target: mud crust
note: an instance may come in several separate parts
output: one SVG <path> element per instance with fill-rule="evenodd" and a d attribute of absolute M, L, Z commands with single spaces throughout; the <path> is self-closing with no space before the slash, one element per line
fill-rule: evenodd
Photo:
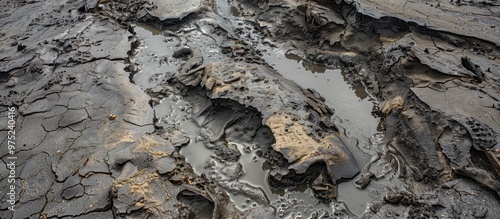
<path fill-rule="evenodd" d="M 0 218 L 277 218 L 283 215 L 263 189 L 237 179 L 243 174 L 239 144 L 269 165 L 268 184 L 274 189 L 295 188 L 306 184 L 320 201 L 331 205 L 329 212 L 314 208 L 309 218 L 500 218 L 500 63 L 498 5 L 495 1 L 425 1 L 395 5 L 387 1 L 351 0 L 322 1 L 278 0 L 265 1 L 237 0 L 226 2 L 234 12 L 225 12 L 221 1 L 196 1 L 182 13 L 172 12 L 160 1 L 131 0 L 127 1 L 0 1 L 0 112 L 5 116 L 10 107 L 16 107 L 16 149 L 14 154 L 1 150 L 0 191 L 10 190 L 8 156 L 16 156 L 16 184 L 15 211 L 9 210 L 10 203 L 0 203 Z M 384 135 L 366 151 L 351 141 L 321 94 L 312 89 L 304 89 L 275 70 L 263 57 L 272 49 L 295 55 L 316 65 L 342 68 L 352 85 L 362 84 L 379 103 L 373 111 L 381 120 L 378 128 Z M 138 22 L 162 28 L 166 43 L 178 42 L 169 57 L 149 57 L 158 67 L 140 62 L 139 52 L 164 48 L 146 48 L 144 41 L 136 31 Z M 186 115 L 197 125 L 199 136 L 192 138 L 176 124 L 156 116 L 155 107 L 167 98 L 187 102 Z M 338 184 L 353 177 L 357 187 L 374 197 L 361 215 L 354 215 L 342 202 L 336 202 Z M 204 168 L 211 170 L 209 174 L 198 174 L 180 152 L 181 148 L 197 141 L 215 152 Z M 145 89 L 134 82 L 134 75 L 149 67 L 160 72 L 148 79 L 156 85 Z M 245 209 L 238 208 L 230 196 L 234 193 L 246 195 L 255 204 Z M 1 116 L 0 145 L 7 145 L 8 117 Z M 206 45 L 190 40 L 194 36 L 212 42 Z M 370 155 L 359 167 L 356 158 Z M 165 71 L 168 66 L 177 69 Z"/>

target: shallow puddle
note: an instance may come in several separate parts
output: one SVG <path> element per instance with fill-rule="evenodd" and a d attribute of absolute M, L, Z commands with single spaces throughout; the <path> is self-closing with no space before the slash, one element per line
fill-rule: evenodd
<path fill-rule="evenodd" d="M 150 32 L 153 36 L 160 35 L 163 31 L 164 30 L 158 29 L 158 28 L 154 26 L 149 24 L 139 23 L 136 25 L 139 26 L 139 27 L 144 29 Z"/>
<path fill-rule="evenodd" d="M 188 109 L 191 108 L 190 104 L 177 95 L 171 93 L 171 95 L 161 100 L 160 104 L 153 106 L 156 116 L 159 120 L 158 125 L 165 126 L 172 126 L 176 127 L 190 137 L 190 141 L 187 146 L 184 146 L 180 152 L 182 155 L 186 157 L 186 161 L 191 164 L 196 173 L 200 174 L 204 173 L 205 164 L 209 159 L 213 152 L 206 147 L 202 141 L 197 141 L 196 138 L 199 134 L 199 126 L 192 121 L 191 116 Z"/>
<path fill-rule="evenodd" d="M 242 155 L 239 161 L 242 165 L 244 174 L 237 180 L 240 182 L 245 182 L 253 186 L 262 188 L 268 198 L 272 200 L 274 198 L 270 189 L 267 185 L 267 175 L 268 171 L 264 170 L 262 166 L 266 159 L 260 157 L 256 155 L 255 150 L 251 150 L 245 152 L 244 147 L 241 143 L 233 142 L 227 142 L 230 143 L 236 144 L 238 149 Z M 229 193 L 230 197 L 236 204 L 240 209 L 245 209 L 249 207 L 253 207 L 250 205 L 253 204 L 249 198 L 243 195 Z"/>
<path fill-rule="evenodd" d="M 371 113 L 373 107 L 374 101 L 368 94 L 363 86 L 353 87 L 344 80 L 344 73 L 339 69 L 331 69 L 311 63 L 293 54 L 284 54 L 283 50 L 275 49 L 265 55 L 264 59 L 278 72 L 286 78 L 292 80 L 302 87 L 313 89 L 322 95 L 326 100 L 326 104 L 335 110 L 335 116 L 341 118 L 342 123 L 337 125 L 339 125 L 347 130 L 347 135 L 351 137 L 359 137 L 366 138 L 377 133 L 377 126 L 380 120 L 374 117 Z"/>
<path fill-rule="evenodd" d="M 163 32 L 152 25 L 138 24 L 134 30 L 141 43 L 139 48 L 139 52 L 133 61 L 140 63 L 141 67 L 140 71 L 134 75 L 133 79 L 135 83 L 145 89 L 153 87 L 161 82 L 166 75 L 171 75 L 178 71 L 181 60 L 172 57 L 174 51 L 182 47 L 200 48 L 203 52 L 205 62 L 215 61 L 219 61 L 224 59 L 218 46 L 214 39 L 202 32 L 197 30 L 197 27 L 191 25 L 183 29 L 182 37 L 172 33 L 158 34 Z"/>
<path fill-rule="evenodd" d="M 171 73 L 176 72 L 179 66 L 179 60 L 172 58 L 173 52 L 177 46 L 181 45 L 181 41 L 180 38 L 174 36 L 166 37 L 160 34 L 157 34 L 160 30 L 154 28 L 153 26 L 149 25 L 138 24 L 138 25 L 134 30 L 141 43 L 139 47 L 139 53 L 135 56 L 134 61 L 140 64 L 141 70 L 134 75 L 133 79 L 135 83 L 145 90 L 145 89 L 153 87 L 162 81 L 165 75 Z"/>

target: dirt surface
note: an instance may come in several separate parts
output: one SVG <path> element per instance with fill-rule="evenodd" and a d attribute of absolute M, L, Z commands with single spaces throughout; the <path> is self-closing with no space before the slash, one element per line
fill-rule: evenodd
<path fill-rule="evenodd" d="M 214 0 L 164 1 L 131 0 L 127 1 L 0 1 L 0 121 L 1 191 L 0 218 L 500 218 L 500 59 L 499 6 L 496 1 L 427 1 L 395 3 L 391 1 Z"/>

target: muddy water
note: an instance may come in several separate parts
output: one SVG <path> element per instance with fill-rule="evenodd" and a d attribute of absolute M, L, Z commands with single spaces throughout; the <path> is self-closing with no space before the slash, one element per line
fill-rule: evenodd
<path fill-rule="evenodd" d="M 182 99 L 182 97 L 174 94 L 171 95 L 161 100 L 160 104 L 154 106 L 156 116 L 159 120 L 158 125 L 164 126 L 172 126 L 176 127 L 187 135 L 191 139 L 187 147 L 183 147 L 181 154 L 186 157 L 186 161 L 191 164 L 197 174 L 201 174 L 204 173 L 205 164 L 210 158 L 212 151 L 205 147 L 204 142 L 196 140 L 196 136 L 199 136 L 199 127 L 191 119 L 191 114 L 188 112 L 191 107 L 189 103 Z"/>
<path fill-rule="evenodd" d="M 367 136 L 371 136 L 377 132 L 378 119 L 371 115 L 374 101 L 368 94 L 363 86 L 353 87 L 344 80 L 344 73 L 339 69 L 329 69 L 323 66 L 318 66 L 307 61 L 293 54 L 284 54 L 283 50 L 275 49 L 264 56 L 264 58 L 270 65 L 286 78 L 294 81 L 302 87 L 314 89 L 322 95 L 326 100 L 326 104 L 335 110 L 335 115 L 342 119 L 342 124 L 338 124 L 347 129 L 347 136 L 357 137 L 361 135 Z"/>
<path fill-rule="evenodd" d="M 155 27 L 155 26 L 148 24 L 140 23 L 136 25 L 145 30 L 146 30 L 154 36 L 159 35 L 163 32 L 162 30 Z"/>
<path fill-rule="evenodd" d="M 248 183 L 253 186 L 262 188 L 268 198 L 272 200 L 274 198 L 270 189 L 267 185 L 267 175 L 268 171 L 264 170 L 262 166 L 265 161 L 266 160 L 256 155 L 255 150 L 245 151 L 243 144 L 236 142 L 229 142 L 237 145 L 237 147 L 242 154 L 241 158 L 239 160 L 243 167 L 244 175 L 237 180 L 240 182 L 244 182 Z M 231 199 L 235 202 L 240 209 L 245 209 L 252 206 L 251 200 L 247 197 L 243 195 L 237 194 L 230 194 Z"/>
<path fill-rule="evenodd" d="M 167 37 L 160 34 L 161 30 L 156 29 L 152 26 L 139 24 L 135 29 L 136 35 L 140 40 L 141 44 L 139 48 L 139 52 L 136 56 L 134 61 L 141 66 L 141 70 L 136 74 L 135 74 L 133 79 L 135 83 L 145 90 L 145 89 L 153 87 L 161 82 L 162 79 L 168 74 L 173 74 L 179 68 L 179 61 L 173 58 L 172 57 L 173 52 L 176 47 L 181 45 L 181 41 L 180 38 L 173 36 Z"/>
<path fill-rule="evenodd" d="M 243 144 L 234 142 L 230 142 L 235 143 L 242 154 L 240 161 L 243 166 L 244 175 L 239 178 L 237 181 L 247 183 L 253 186 L 262 188 L 269 200 L 271 205 L 276 209 L 278 218 L 294 218 L 298 216 L 309 217 L 315 212 L 327 212 L 331 213 L 331 208 L 328 203 L 324 203 L 315 198 L 312 190 L 311 190 L 306 183 L 295 188 L 285 189 L 271 189 L 267 182 L 267 176 L 270 169 L 264 158 L 259 157 L 255 152 L 255 150 L 245 152 Z M 244 210 L 255 205 L 249 198 L 244 195 L 229 193 L 230 197 L 237 205 L 240 209 Z"/>
<path fill-rule="evenodd" d="M 274 69 L 285 77 L 294 81 L 304 88 L 312 88 L 325 97 L 327 105 L 335 109 L 336 123 L 344 129 L 347 135 L 356 139 L 350 149 L 361 167 L 368 159 L 368 155 L 362 152 L 362 148 L 369 146 L 368 138 L 377 133 L 376 127 L 379 121 L 371 113 L 374 101 L 365 90 L 364 86 L 353 87 L 344 80 L 345 74 L 339 69 L 332 69 L 315 65 L 293 54 L 284 52 L 287 48 L 275 48 L 267 47 L 261 44 L 260 51 L 269 51 L 261 57 Z M 181 36 L 166 33 L 148 25 L 139 25 L 135 29 L 138 37 L 141 41 L 141 49 L 135 60 L 141 64 L 141 71 L 134 76 L 134 81 L 144 89 L 150 88 L 160 83 L 162 79 L 177 71 L 180 64 L 179 60 L 172 58 L 173 52 L 181 46 L 197 47 L 203 51 L 205 62 L 228 60 L 220 55 L 217 40 L 208 36 L 210 29 L 203 32 L 205 28 L 186 27 Z M 237 180 L 262 188 L 281 218 L 285 218 L 298 216 L 296 212 L 302 212 L 300 216 L 307 217 L 314 212 L 332 212 L 332 203 L 321 203 L 314 197 L 313 193 L 306 185 L 296 188 L 287 190 L 271 189 L 267 184 L 267 178 L 268 168 L 265 168 L 265 159 L 256 156 L 255 151 L 248 153 L 244 152 L 242 144 L 237 142 L 231 142 L 237 145 L 242 155 L 239 161 L 243 167 L 244 174 Z M 180 151 L 198 174 L 207 173 L 206 163 L 215 152 L 206 147 L 202 141 L 196 141 L 200 129 L 190 118 L 190 104 L 179 96 L 173 94 L 161 100 L 160 104 L 154 106 L 157 118 L 161 120 L 158 125 L 167 126 L 176 126 L 191 139 L 187 146 L 182 147 Z M 352 181 L 347 181 L 339 184 L 338 195 L 338 201 L 346 203 L 349 210 L 358 216 L 364 211 L 366 203 L 372 200 L 368 191 L 355 188 Z M 243 195 L 230 194 L 233 201 L 242 209 L 252 206 L 253 202 Z"/>
<path fill-rule="evenodd" d="M 145 89 L 153 87 L 161 82 L 162 79 L 175 73 L 178 69 L 181 61 L 172 57 L 174 51 L 182 47 L 200 48 L 203 52 L 205 62 L 224 60 L 216 41 L 201 31 L 198 31 L 196 26 L 188 26 L 184 28 L 182 37 L 167 31 L 163 31 L 151 25 L 141 24 L 137 24 L 135 30 L 137 38 L 139 38 L 141 43 L 140 47 L 140 51 L 136 56 L 134 61 L 140 63 L 141 69 L 137 74 L 135 74 L 133 79 L 135 83 Z"/>
<path fill-rule="evenodd" d="M 179 60 L 172 57 L 173 52 L 180 47 L 186 44 L 184 40 L 174 35 L 162 34 L 163 31 L 151 25 L 138 24 L 135 30 L 141 42 L 140 50 L 134 61 L 140 63 L 142 69 L 135 75 L 133 79 L 137 85 L 144 89 L 151 88 L 159 84 L 163 79 L 177 71 L 180 65 Z M 178 95 L 173 94 L 160 100 L 160 104 L 153 106 L 156 116 L 159 120 L 158 125 L 166 127 L 171 126 L 177 127 L 190 138 L 189 147 L 185 147 L 180 151 L 186 158 L 187 162 L 191 164 L 198 175 L 204 173 L 204 168 L 205 162 L 209 159 L 213 152 L 205 147 L 203 143 L 196 140 L 199 135 L 199 127 L 191 120 L 189 110 L 191 107 L 189 103 L 184 100 Z"/>

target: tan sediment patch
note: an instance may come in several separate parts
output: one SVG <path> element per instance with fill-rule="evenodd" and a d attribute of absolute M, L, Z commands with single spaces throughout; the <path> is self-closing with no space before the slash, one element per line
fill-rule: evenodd
<path fill-rule="evenodd" d="M 132 142 L 137 140 L 133 137 L 133 135 L 131 131 L 116 131 L 118 132 L 113 132 L 109 133 L 106 143 L 106 146 L 113 148 L 117 145 L 124 142 Z"/>
<path fill-rule="evenodd" d="M 401 109 L 402 108 L 405 101 L 402 97 L 398 95 L 392 99 L 387 101 L 385 101 L 382 103 L 381 104 L 382 107 L 381 108 L 382 113 L 387 114 L 388 114 L 395 108 Z"/>
<path fill-rule="evenodd" d="M 305 131 L 303 126 L 295 122 L 293 125 L 286 125 L 293 123 L 292 119 L 287 116 L 280 114 L 276 114 L 268 118 L 265 122 L 266 125 L 270 127 L 275 137 L 276 141 L 273 147 L 277 151 L 284 154 L 290 163 L 295 163 L 300 164 L 308 161 L 312 163 L 322 160 L 328 165 L 333 165 L 337 163 L 345 162 L 349 157 L 341 147 L 335 142 L 342 143 L 334 133 L 328 133 L 319 140 L 316 139 Z"/>
<path fill-rule="evenodd" d="M 169 154 L 163 151 L 156 150 L 154 149 L 159 149 L 158 146 L 161 146 L 158 142 L 153 139 L 148 135 L 143 136 L 137 140 L 138 142 L 134 148 L 134 152 L 139 151 L 143 151 L 147 152 L 152 155 L 155 155 L 159 157 L 165 157 L 169 156 Z"/>
<path fill-rule="evenodd" d="M 133 135 L 132 131 L 120 131 L 118 132 L 112 132 L 107 139 L 106 143 L 106 147 L 113 148 L 122 143 L 127 142 L 134 142 L 134 147 L 133 152 L 148 152 L 150 155 L 157 156 L 156 158 L 167 157 L 170 155 L 163 150 L 161 150 L 163 146 L 149 135 L 144 135 L 137 139 Z"/>
<path fill-rule="evenodd" d="M 145 206 L 145 201 L 149 202 L 153 201 L 148 198 L 149 196 L 153 196 L 155 191 L 154 186 L 151 185 L 152 181 L 162 181 L 159 175 L 155 172 L 151 172 L 146 169 L 140 171 L 131 177 L 120 182 L 115 182 L 113 186 L 116 189 L 123 189 L 128 190 L 132 197 L 143 197 L 134 204 L 140 206 Z M 162 189 L 166 197 L 163 201 L 164 202 L 170 199 L 172 195 L 168 191 L 166 187 L 162 183 Z M 156 203 L 157 207 L 163 203 Z"/>

